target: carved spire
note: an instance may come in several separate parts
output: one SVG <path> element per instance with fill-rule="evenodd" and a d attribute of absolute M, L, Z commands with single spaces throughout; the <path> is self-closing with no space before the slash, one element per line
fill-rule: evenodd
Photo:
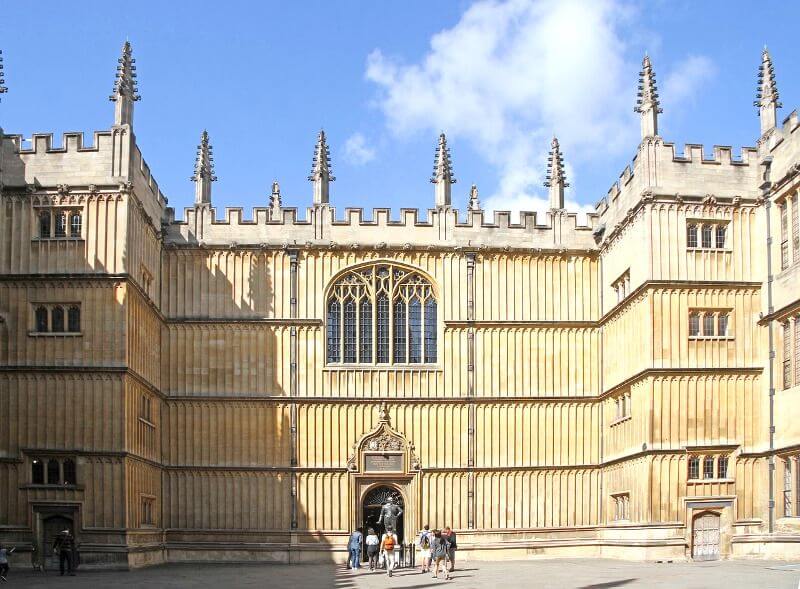
<path fill-rule="evenodd" d="M 274 221 L 280 219 L 282 204 L 279 182 L 276 179 L 272 184 L 272 190 L 270 198 L 270 219 Z"/>
<path fill-rule="evenodd" d="M 313 204 L 316 206 L 329 203 L 329 183 L 335 181 L 335 177 L 331 174 L 331 169 L 330 152 L 326 142 L 326 136 L 324 130 L 320 130 L 315 148 L 311 172 L 308 178 L 313 184 Z"/>
<path fill-rule="evenodd" d="M 209 139 L 208 133 L 205 129 L 201 135 L 201 141 L 197 148 L 197 153 L 194 174 L 190 179 L 195 182 L 195 205 L 207 204 L 211 204 L 211 183 L 218 180 L 214 173 L 213 151 Z"/>
<path fill-rule="evenodd" d="M 642 69 L 639 75 L 639 81 L 636 106 L 634 110 L 641 114 L 641 134 L 642 138 L 658 136 L 658 114 L 664 112 L 660 106 L 655 74 L 649 57 L 646 53 L 642 63 Z"/>
<path fill-rule="evenodd" d="M 3 72 L 3 63 L 2 50 L 0 50 L 0 94 L 2 94 L 6 93 L 8 89 L 4 85 L 5 82 Z"/>
<path fill-rule="evenodd" d="M 551 209 L 564 209 L 564 189 L 569 186 L 564 169 L 563 158 L 557 138 L 553 137 L 551 145 L 551 149 L 548 157 L 547 172 L 546 178 L 544 186 L 549 188 L 549 197 Z"/>
<path fill-rule="evenodd" d="M 762 137 L 767 132 L 775 127 L 777 122 L 777 111 L 782 105 L 779 101 L 779 95 L 775 79 L 774 68 L 768 49 L 765 46 L 762 53 L 762 59 L 758 73 L 758 85 L 756 97 L 754 104 L 759 110 L 761 133 Z"/>
<path fill-rule="evenodd" d="M 471 186 L 468 204 L 468 211 L 477 211 L 481 210 L 479 199 L 478 189 L 476 185 L 472 184 Z"/>
<path fill-rule="evenodd" d="M 132 56 L 131 44 L 127 40 L 122 47 L 122 54 L 118 61 L 116 77 L 112 94 L 108 99 L 115 102 L 115 125 L 132 125 L 133 115 L 133 102 L 140 100 L 137 84 L 135 60 Z"/>
<path fill-rule="evenodd" d="M 438 144 L 435 154 L 433 173 L 430 181 L 435 184 L 435 203 L 436 207 L 447 207 L 451 206 L 451 185 L 457 182 L 453 174 L 451 155 L 447 144 L 446 135 L 442 132 L 439 137 Z"/>

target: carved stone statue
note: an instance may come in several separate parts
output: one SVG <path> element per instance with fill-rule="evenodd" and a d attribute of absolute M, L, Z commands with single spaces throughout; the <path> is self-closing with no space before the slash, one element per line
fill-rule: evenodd
<path fill-rule="evenodd" d="M 396 533 L 398 529 L 397 526 L 398 519 L 403 513 L 403 509 L 395 503 L 393 497 L 389 496 L 381 508 L 381 513 L 377 523 L 381 524 L 382 522 L 387 529 L 391 528 L 392 531 Z"/>

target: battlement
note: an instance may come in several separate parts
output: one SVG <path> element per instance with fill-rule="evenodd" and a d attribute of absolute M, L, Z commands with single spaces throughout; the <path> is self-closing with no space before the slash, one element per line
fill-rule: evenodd
<path fill-rule="evenodd" d="M 753 147 L 741 147 L 738 155 L 734 155 L 732 146 L 724 146 L 715 145 L 709 158 L 702 144 L 685 144 L 682 153 L 677 153 L 675 143 L 662 143 L 662 149 L 671 151 L 671 161 L 676 163 L 685 164 L 718 165 L 747 166 L 758 163 L 758 149 Z"/>
<path fill-rule="evenodd" d="M 2 135 L 3 162 L 2 179 L 4 185 L 11 187 L 35 186 L 47 188 L 65 184 L 73 186 L 103 186 L 131 183 L 155 224 L 159 224 L 167 202 L 133 138 L 129 129 L 124 127 L 115 127 L 107 131 L 95 131 L 88 143 L 83 132 L 63 132 L 60 143 L 56 143 L 52 133 L 35 133 L 28 141 L 20 134 Z"/>
<path fill-rule="evenodd" d="M 536 212 L 520 212 L 519 222 L 513 222 L 511 211 L 497 211 L 489 215 L 481 210 L 462 212 L 451 208 L 429 209 L 422 215 L 419 209 L 400 209 L 398 218 L 393 218 L 389 208 L 373 208 L 368 218 L 363 208 L 345 208 L 341 217 L 332 206 L 308 208 L 301 219 L 296 208 L 281 209 L 279 218 L 271 219 L 269 208 L 254 208 L 251 219 L 244 219 L 242 208 L 225 208 L 223 218 L 218 220 L 216 208 L 208 207 L 186 208 L 183 220 L 175 220 L 173 209 L 167 209 L 165 242 L 175 244 L 239 245 L 281 245 L 294 243 L 383 244 L 389 247 L 413 247 L 442 246 L 570 249 L 587 250 L 596 248 L 592 233 L 597 224 L 597 215 L 589 214 L 589 225 L 579 225 L 577 214 L 558 211 L 545 213 L 545 222 L 540 225 Z"/>

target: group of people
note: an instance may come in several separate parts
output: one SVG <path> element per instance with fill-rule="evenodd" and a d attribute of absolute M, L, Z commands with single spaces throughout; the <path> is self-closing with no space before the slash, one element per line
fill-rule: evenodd
<path fill-rule="evenodd" d="M 368 528 L 366 537 L 360 528 L 352 532 L 348 544 L 349 557 L 348 567 L 354 571 L 361 568 L 362 551 L 365 547 L 371 573 L 384 566 L 390 578 L 399 564 L 396 551 L 399 544 L 397 535 L 391 526 L 387 526 L 380 538 L 373 528 Z M 439 571 L 441 567 L 446 579 L 451 579 L 450 574 L 454 569 L 457 546 L 455 532 L 448 526 L 442 529 L 432 530 L 427 523 L 417 536 L 415 543 L 421 558 L 421 573 L 432 572 L 432 578 L 439 578 Z"/>
<path fill-rule="evenodd" d="M 58 555 L 59 560 L 60 574 L 63 576 L 66 570 L 69 575 L 74 576 L 74 568 L 77 564 L 77 552 L 76 543 L 74 537 L 68 529 L 66 529 L 56 534 L 52 548 L 54 555 Z M 7 548 L 0 543 L 0 582 L 6 582 L 9 571 L 9 556 L 15 551 L 16 547 Z M 31 561 L 34 566 L 42 567 L 43 563 L 36 561 L 36 551 L 35 546 L 31 554 Z"/>

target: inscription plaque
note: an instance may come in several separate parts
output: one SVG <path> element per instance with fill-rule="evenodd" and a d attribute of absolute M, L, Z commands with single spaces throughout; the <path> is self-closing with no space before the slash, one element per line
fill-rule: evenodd
<path fill-rule="evenodd" d="M 365 454 L 365 471 L 392 472 L 398 472 L 403 470 L 403 455 L 398 453 L 399 454 Z"/>

